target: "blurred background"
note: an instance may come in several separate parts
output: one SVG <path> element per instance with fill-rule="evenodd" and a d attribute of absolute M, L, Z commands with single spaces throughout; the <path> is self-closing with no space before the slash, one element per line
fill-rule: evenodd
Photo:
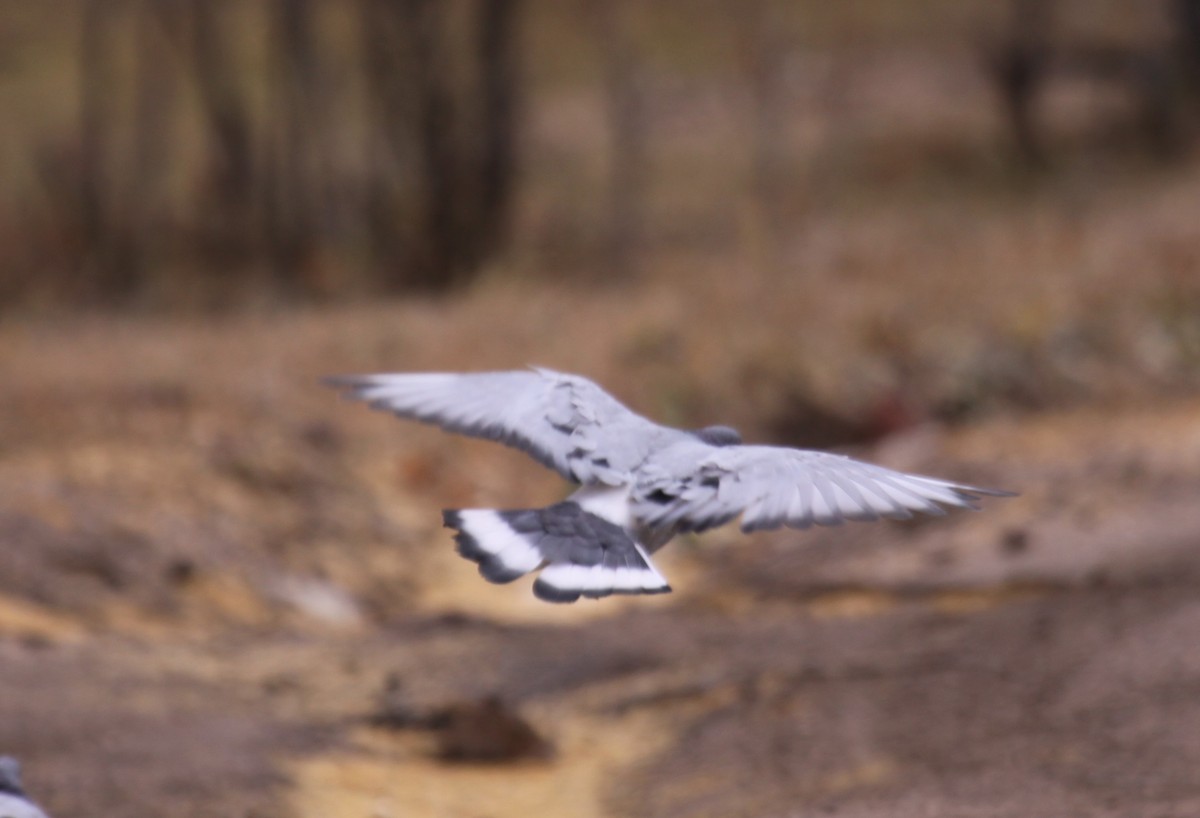
<path fill-rule="evenodd" d="M 265 0 L 0 0 L 0 741 L 0 751 L 23 758 L 27 788 L 58 816 L 617 816 L 1194 815 L 1200 812 L 1200 604 L 1200 62 L 1200 2 L 1192 0 Z M 748 440 L 839 449 L 887 465 L 1022 492 L 976 516 L 745 537 L 732 530 L 675 542 L 661 557 L 676 592 L 666 597 L 545 606 L 526 585 L 486 586 L 439 527 L 441 507 L 542 505 L 562 496 L 561 482 L 518 454 L 368 413 L 316 385 L 326 373 L 517 368 L 530 363 L 585 374 L 649 417 L 677 425 L 736 424 Z"/>

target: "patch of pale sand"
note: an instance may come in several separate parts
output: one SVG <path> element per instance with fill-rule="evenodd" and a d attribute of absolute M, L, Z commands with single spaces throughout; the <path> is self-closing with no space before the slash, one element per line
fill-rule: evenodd
<path fill-rule="evenodd" d="M 883 756 L 868 759 L 857 765 L 837 770 L 823 777 L 817 783 L 817 789 L 824 794 L 835 794 L 860 788 L 880 786 L 896 779 L 900 773 L 900 767 L 893 761 Z"/>
<path fill-rule="evenodd" d="M 272 613 L 270 607 L 259 592 L 243 578 L 229 574 L 211 573 L 192 582 L 186 590 L 187 603 L 197 606 L 205 616 L 212 615 L 233 624 L 248 625 L 264 625 L 270 622 Z"/>
<path fill-rule="evenodd" d="M 0 635 L 40 639 L 52 642 L 77 642 L 84 637 L 84 629 L 81 624 L 67 617 L 32 603 L 0 595 Z"/>
<path fill-rule="evenodd" d="M 811 600 L 805 607 L 814 618 L 823 619 L 861 618 L 884 615 L 892 611 L 897 603 L 896 595 L 872 589 L 853 589 L 855 590 L 834 591 L 820 595 Z"/>
<path fill-rule="evenodd" d="M 357 738 L 358 753 L 342 753 L 295 761 L 288 770 L 294 785 L 289 801 L 295 818 L 480 818 L 526 818 L 545 815 L 560 818 L 600 818 L 609 814 L 604 803 L 606 789 L 625 767 L 664 749 L 676 737 L 661 712 L 640 711 L 617 716 L 582 715 L 566 703 L 532 709 L 531 722 L 552 725 L 556 753 L 551 760 L 500 764 L 468 764 L 440 762 L 424 751 L 419 742 L 364 730 Z"/>
<path fill-rule="evenodd" d="M 677 743 L 679 720 L 669 721 L 658 712 L 643 709 L 616 716 L 582 716 L 578 710 L 558 713 L 557 752 L 552 761 L 503 764 L 447 764 L 432 758 L 419 738 L 363 734 L 358 737 L 358 752 L 305 759 L 288 767 L 294 785 L 289 800 L 296 818 L 425 818 L 526 818 L 530 816 L 555 816 L 565 818 L 598 818 L 611 814 L 605 800 L 609 788 L 625 771 Z M 835 794 L 894 781 L 901 773 L 898 764 L 886 757 L 871 757 L 832 771 L 810 783 L 813 794 Z M 694 793 L 697 786 L 713 786 L 713 774 L 701 781 L 685 780 L 675 784 Z M 720 697 L 704 697 L 691 703 L 710 710 L 721 705 Z"/>
<path fill-rule="evenodd" d="M 1171 404 L 1147 406 L 1088 408 L 998 420 L 950 432 L 944 438 L 944 452 L 960 462 L 984 462 L 997 459 L 1009 464 L 1016 462 L 1036 466 L 1091 463 L 1098 457 L 1116 462 L 1123 458 L 1155 471 L 1194 473 L 1200 454 L 1200 401 L 1186 400 Z"/>
<path fill-rule="evenodd" d="M 800 602 L 792 599 L 763 600 L 757 592 L 740 588 L 726 589 L 704 599 L 705 605 L 731 614 L 761 617 L 774 612 L 795 617 L 805 614 L 819 620 L 867 619 L 891 615 L 902 605 L 953 615 L 968 615 L 1022 601 L 1049 593 L 1048 587 L 1034 583 L 1016 583 L 1004 581 L 982 587 L 946 590 L 897 591 L 870 587 L 840 589 L 817 594 Z"/>
<path fill-rule="evenodd" d="M 1003 583 L 998 585 L 981 588 L 935 592 L 929 595 L 926 603 L 937 612 L 947 614 L 970 614 L 1042 596 L 1050 592 L 1047 587 L 1039 587 L 1035 584 Z"/>
<path fill-rule="evenodd" d="M 178 608 L 170 614 L 158 615 L 137 602 L 119 598 L 107 601 L 89 622 L 90 629 L 116 633 L 151 641 L 169 641 L 185 637 L 199 637 L 210 633 L 217 627 L 262 627 L 273 622 L 274 613 L 267 600 L 246 579 L 227 573 L 206 573 L 175 592 Z"/>

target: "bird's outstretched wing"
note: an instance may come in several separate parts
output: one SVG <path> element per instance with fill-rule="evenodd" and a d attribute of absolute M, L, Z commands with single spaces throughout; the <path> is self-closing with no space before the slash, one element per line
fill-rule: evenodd
<path fill-rule="evenodd" d="M 974 487 L 890 470 L 836 454 L 769 446 L 733 446 L 717 448 L 691 443 L 667 449 L 644 465 L 634 495 L 636 517 L 646 525 L 696 532 L 722 525 L 740 516 L 742 530 L 751 531 L 783 527 L 806 528 L 812 525 L 837 525 L 847 520 L 908 519 L 914 511 L 937 515 L 946 514 L 942 506 L 977 508 L 974 501 L 981 496 L 1012 496 L 1009 492 Z"/>
<path fill-rule="evenodd" d="M 433 424 L 452 432 L 500 442 L 523 451 L 574 482 L 618 485 L 629 480 L 632 469 L 657 447 L 688 435 L 684 432 L 655 424 L 631 411 L 587 378 L 541 369 L 505 372 L 385 374 L 328 378 L 326 382 L 346 395 L 402 417 Z"/>

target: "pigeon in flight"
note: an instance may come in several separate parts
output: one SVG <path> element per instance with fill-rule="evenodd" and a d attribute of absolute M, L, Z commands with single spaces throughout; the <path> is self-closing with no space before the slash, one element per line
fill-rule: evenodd
<path fill-rule="evenodd" d="M 741 517 L 742 531 L 839 524 L 846 520 L 908 519 L 914 511 L 943 516 L 945 506 L 975 509 L 978 496 L 1011 496 L 1010 492 L 979 488 L 891 470 L 830 453 L 772 446 L 744 445 L 737 431 L 724 425 L 686 431 L 659 425 L 633 412 L 589 379 L 535 367 L 526 371 L 388 374 L 328 378 L 326 383 L 375 408 L 465 435 L 496 441 L 519 449 L 581 487 L 564 501 L 546 507 L 514 510 L 464 509 L 444 511 L 444 526 L 454 530 L 459 554 L 477 563 L 485 580 L 508 583 L 530 572 L 540 571 L 532 590 L 540 599 L 560 603 L 619 594 L 656 594 L 672 590 L 649 556 L 680 532 L 702 532 Z"/>
<path fill-rule="evenodd" d="M 17 760 L 9 756 L 0 756 L 0 818 L 49 818 L 27 795 L 22 788 L 20 777 L 20 766 Z"/>

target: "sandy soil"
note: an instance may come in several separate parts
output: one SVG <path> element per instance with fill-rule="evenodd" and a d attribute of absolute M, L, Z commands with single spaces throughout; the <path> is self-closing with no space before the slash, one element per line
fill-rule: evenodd
<path fill-rule="evenodd" d="M 939 520 L 742 537 L 734 529 L 672 544 L 661 560 L 677 591 L 666 597 L 551 606 L 533 600 L 526 583 L 490 587 L 454 554 L 438 509 L 470 503 L 522 504 L 559 497 L 558 480 L 516 453 L 407 426 L 341 402 L 315 385 L 316 375 L 348 368 L 431 367 L 474 359 L 500 366 L 502 352 L 479 343 L 487 328 L 471 302 L 177 323 L 107 319 L 63 325 L 11 323 L 0 331 L 6 377 L 0 435 L 0 750 L 23 758 L 29 788 L 57 816 L 345 816 L 866 816 L 1197 815 L 1200 811 L 1200 505 L 1200 404 L 1187 398 L 983 418 L 962 427 L 914 424 L 857 451 L 879 462 L 1022 491 L 1021 497 Z M 655 390 L 657 367 L 626 367 L 593 343 L 561 366 L 614 375 L 614 387 L 640 409 L 697 423 L 737 414 L 736 397 L 679 403 Z M 570 330 L 550 318 L 502 355 L 526 355 L 554 331 L 585 338 L 604 313 L 583 311 Z"/>

